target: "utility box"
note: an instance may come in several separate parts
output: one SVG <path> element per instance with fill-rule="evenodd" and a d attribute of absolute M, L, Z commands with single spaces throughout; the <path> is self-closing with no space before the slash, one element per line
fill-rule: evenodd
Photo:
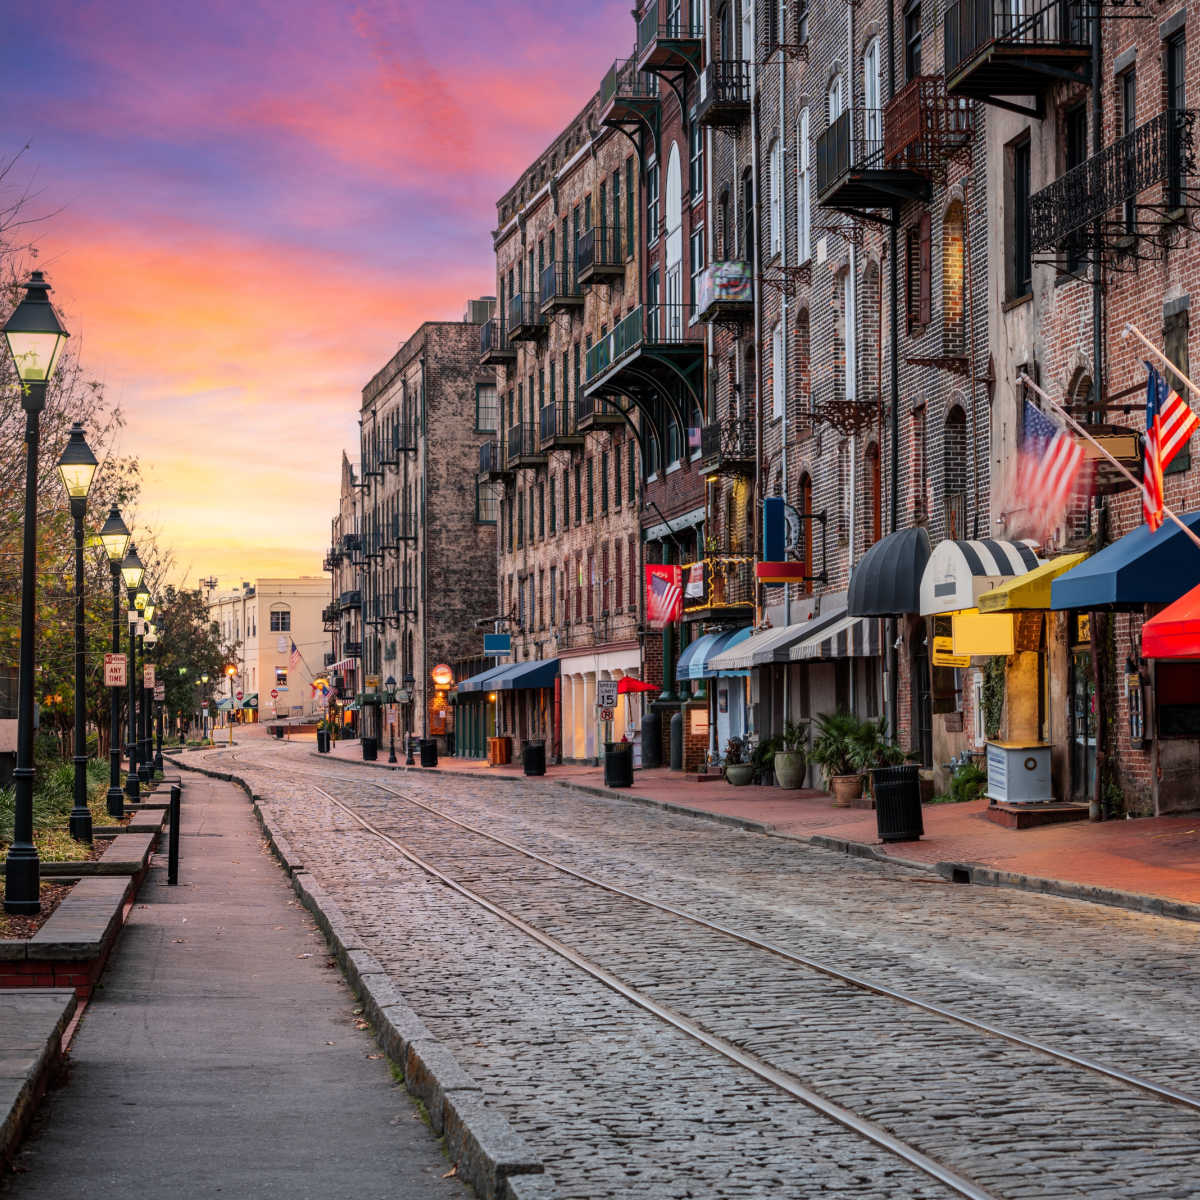
<path fill-rule="evenodd" d="M 1023 804 L 1052 803 L 1054 799 L 1051 780 L 1050 746 L 1046 744 L 1020 744 L 988 741 L 986 753 L 987 785 L 986 794 L 994 803 Z"/>

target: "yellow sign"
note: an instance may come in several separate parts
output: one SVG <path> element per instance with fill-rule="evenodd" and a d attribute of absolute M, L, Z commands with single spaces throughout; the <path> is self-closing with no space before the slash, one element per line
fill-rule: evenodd
<path fill-rule="evenodd" d="M 970 655 L 954 655 L 953 650 L 953 638 L 945 636 L 935 636 L 933 639 L 932 662 L 934 666 L 945 667 L 966 668 L 970 666 Z"/>
<path fill-rule="evenodd" d="M 980 614 L 977 608 L 956 611 L 952 614 L 953 650 L 958 655 L 1007 656 L 1014 654 L 1014 630 L 1013 617 L 1011 613 Z"/>

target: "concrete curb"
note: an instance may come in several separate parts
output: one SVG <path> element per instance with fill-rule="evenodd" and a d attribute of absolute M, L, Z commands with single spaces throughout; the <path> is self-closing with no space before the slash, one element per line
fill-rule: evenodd
<path fill-rule="evenodd" d="M 546 780 L 556 786 L 579 793 L 634 804 L 812 846 L 821 849 L 930 874 L 935 874 L 951 882 L 1020 890 L 1192 922 L 1200 922 L 1200 904 L 1174 900 L 1170 898 L 1007 871 L 977 863 L 945 862 L 936 863 L 900 858 L 870 844 L 819 834 L 810 835 L 785 833 L 769 823 L 691 807 L 619 790 L 561 780 Z M 435 770 L 454 777 L 521 783 L 524 777 L 481 776 L 479 772 L 447 771 L 439 767 Z M 378 763 L 364 763 L 387 770 L 423 770 Z M 312 755 L 330 762 L 327 755 Z"/>
<path fill-rule="evenodd" d="M 256 796 L 248 784 L 231 773 L 180 763 L 181 768 L 237 785 L 250 797 L 253 811 L 272 850 L 288 874 L 296 894 L 314 918 L 373 1025 L 377 1041 L 394 1063 L 402 1066 L 406 1088 L 425 1105 L 434 1133 L 444 1138 L 459 1175 L 485 1200 L 550 1200 L 557 1193 L 540 1159 L 502 1114 L 486 1105 L 480 1085 L 463 1069 L 449 1049 L 431 1035 L 416 1012 L 409 1007 L 380 963 L 365 949 L 337 904 L 310 873 L 299 865 L 285 838 L 271 827 L 270 803 Z M 534 1177 L 539 1181 L 535 1189 L 526 1182 Z"/>

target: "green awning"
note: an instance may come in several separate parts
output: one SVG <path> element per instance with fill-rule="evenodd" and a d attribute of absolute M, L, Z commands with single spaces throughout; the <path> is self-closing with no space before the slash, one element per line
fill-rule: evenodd
<path fill-rule="evenodd" d="M 246 695 L 240 703 L 240 707 L 244 709 L 258 709 L 258 693 Z"/>
<path fill-rule="evenodd" d="M 376 693 L 360 693 L 357 699 L 359 707 L 366 706 L 378 706 L 382 704 L 382 699 L 380 695 Z"/>

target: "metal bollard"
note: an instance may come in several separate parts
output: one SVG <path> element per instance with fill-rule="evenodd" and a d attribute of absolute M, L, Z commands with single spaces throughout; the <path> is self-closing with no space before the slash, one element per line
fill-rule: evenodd
<path fill-rule="evenodd" d="M 180 804 L 181 790 L 179 785 L 172 785 L 170 792 L 168 859 L 168 885 L 178 885 Z"/>

